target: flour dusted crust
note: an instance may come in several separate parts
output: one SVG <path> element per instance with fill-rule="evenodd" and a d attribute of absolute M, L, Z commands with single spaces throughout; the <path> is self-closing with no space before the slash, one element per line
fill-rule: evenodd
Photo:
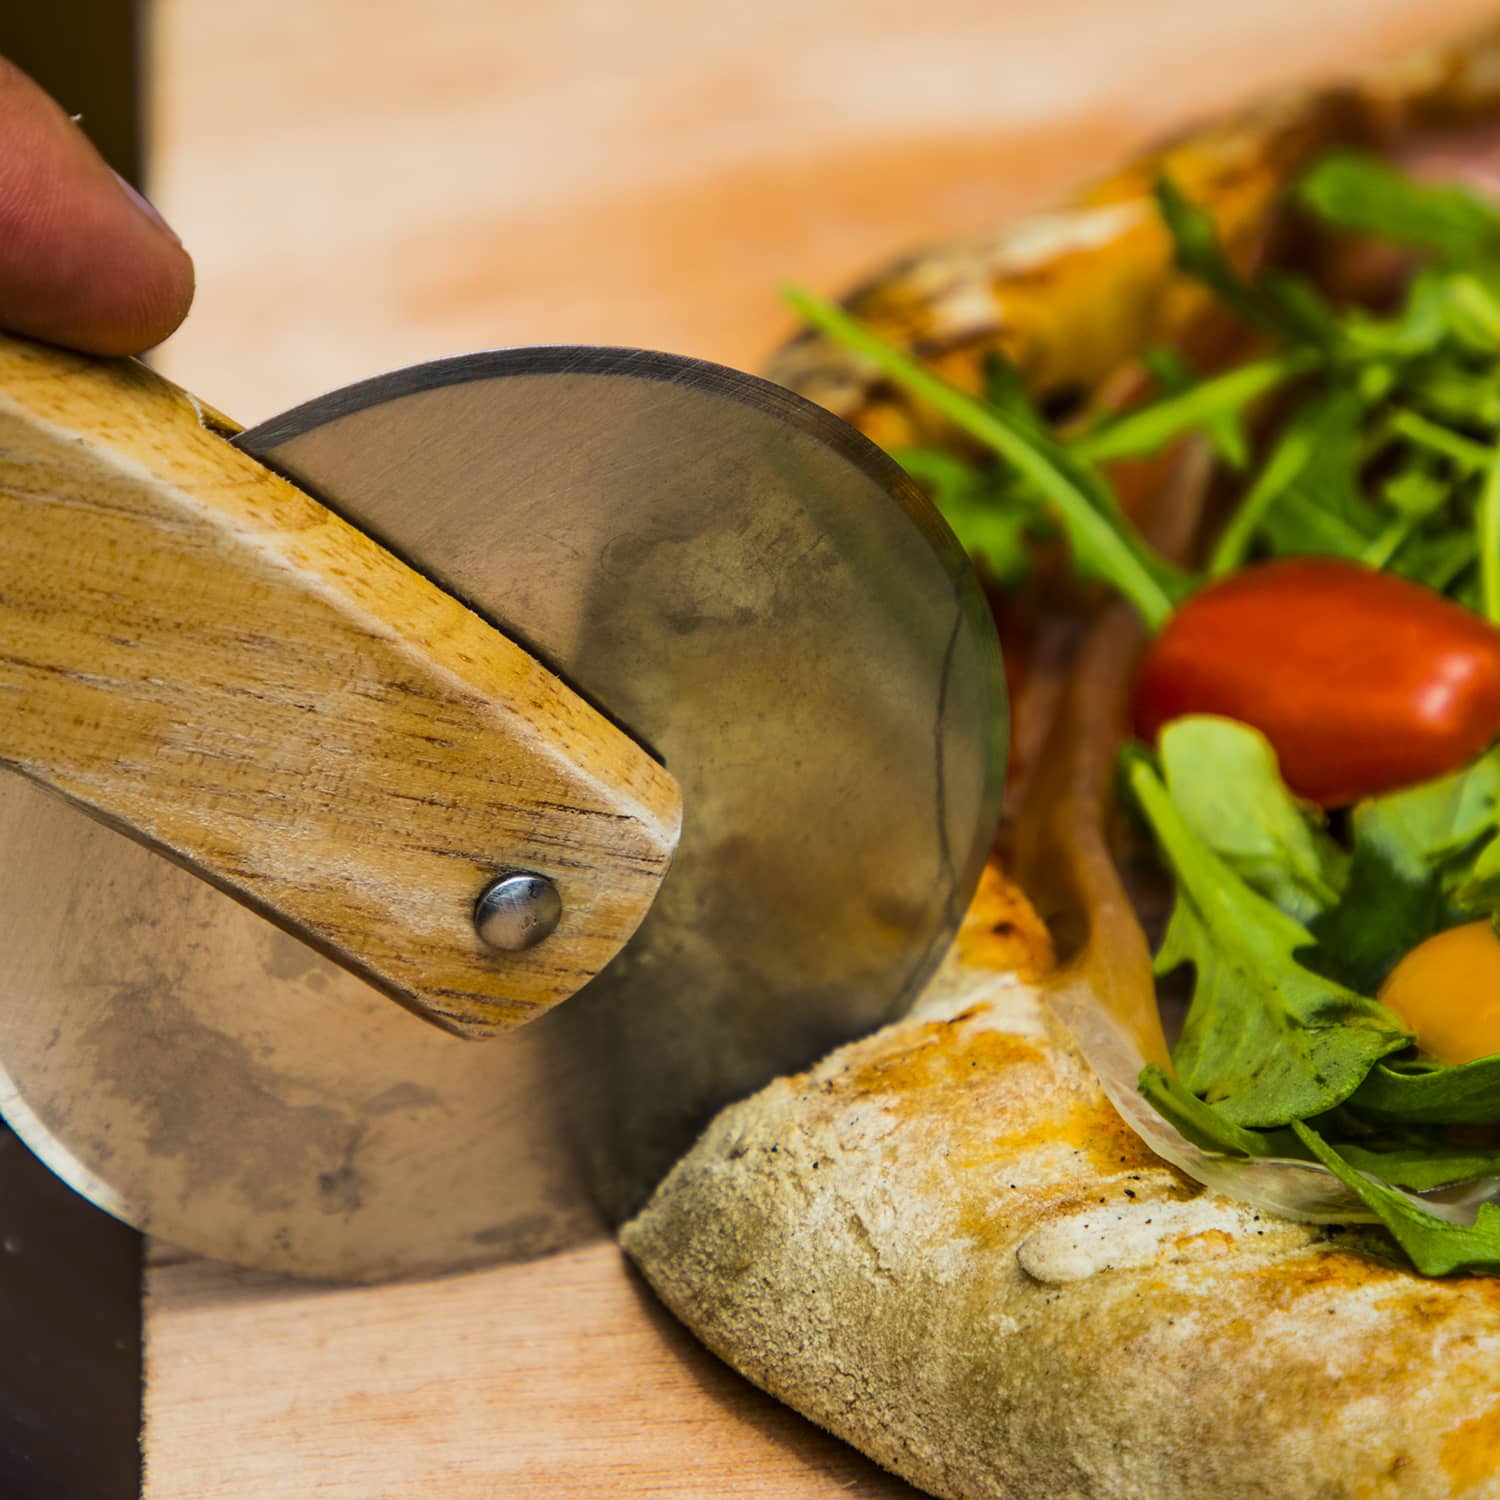
<path fill-rule="evenodd" d="M 711 1348 L 763 1388 L 937 1496 L 1013 1500 L 1260 1500 L 1500 1497 L 1500 1279 L 1427 1281 L 1402 1268 L 1378 1230 L 1329 1231 L 1270 1217 L 1202 1189 L 1150 1154 L 1120 1119 L 1028 977 L 1040 967 L 1031 919 L 1017 893 L 992 876 L 951 962 L 911 1016 L 724 1111 L 622 1234 L 622 1243 L 666 1303 Z"/>
<path fill-rule="evenodd" d="M 953 1500 L 1413 1500 L 1500 1498 L 1500 1278 L 1425 1281 L 1403 1267 L 1380 1230 L 1327 1231 L 1267 1216 L 1203 1189 L 1152 1155 L 1122 1121 L 1042 998 L 1046 938 L 1018 892 L 991 873 L 950 962 L 913 1015 L 724 1111 L 622 1234 L 622 1242 L 671 1310 L 747 1377 L 919 1485 Z M 1229 252 L 1251 265 L 1274 236 L 1287 181 L 1315 154 L 1337 143 L 1387 151 L 1436 131 L 1500 118 L 1500 29 L 1327 92 L 1287 96 L 1173 142 L 1111 176 L 1065 209 L 901 259 L 847 299 L 855 316 L 965 389 L 982 389 L 986 355 L 1003 352 L 1038 398 L 1099 393 L 1142 348 L 1193 334 L 1204 296 L 1174 273 L 1172 247 L 1152 204 L 1152 181 L 1163 171 L 1212 214 Z M 954 439 L 941 417 L 893 389 L 867 362 L 809 332 L 781 351 L 770 373 L 889 445 Z"/>

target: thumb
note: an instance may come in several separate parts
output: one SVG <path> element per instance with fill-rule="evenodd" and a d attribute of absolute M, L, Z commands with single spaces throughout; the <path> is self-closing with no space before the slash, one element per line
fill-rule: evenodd
<path fill-rule="evenodd" d="M 101 355 L 136 353 L 161 341 L 181 322 L 193 297 L 193 262 L 160 216 L 108 167 L 73 121 L 20 70 L 0 57 L 0 328 Z"/>

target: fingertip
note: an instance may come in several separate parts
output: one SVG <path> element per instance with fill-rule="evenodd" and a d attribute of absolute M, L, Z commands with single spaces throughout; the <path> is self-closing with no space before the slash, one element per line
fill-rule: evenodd
<path fill-rule="evenodd" d="M 137 354 L 166 338 L 184 319 L 194 295 L 193 261 L 159 215 L 112 172 L 70 118 L 18 69 L 0 59 L 0 212 L 0 327 L 96 354 Z"/>
<path fill-rule="evenodd" d="M 69 312 L 59 304 L 70 300 L 64 296 L 48 310 L 52 331 L 33 335 L 99 355 L 130 355 L 142 353 L 165 340 L 185 320 L 195 293 L 195 269 L 190 257 L 180 244 L 170 243 L 164 248 L 155 244 L 148 250 L 121 247 L 103 264 L 105 257 L 93 253 L 89 258 L 91 281 L 86 300 L 76 299 L 77 311 Z"/>

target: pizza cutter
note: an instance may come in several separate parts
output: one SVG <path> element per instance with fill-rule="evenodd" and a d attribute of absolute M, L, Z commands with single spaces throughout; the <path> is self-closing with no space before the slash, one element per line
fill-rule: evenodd
<path fill-rule="evenodd" d="M 145 369 L 0 339 L 0 817 L 0 1114 L 53 1169 L 106 1210 L 194 1252 L 307 1276 L 373 1280 L 543 1254 L 602 1233 L 636 1206 L 719 1106 L 901 1011 L 946 949 L 982 866 L 997 818 L 1007 724 L 998 649 L 983 595 L 956 541 L 900 470 L 853 429 L 782 388 L 700 361 L 618 348 L 519 348 L 439 361 L 361 382 L 244 432 Z"/>

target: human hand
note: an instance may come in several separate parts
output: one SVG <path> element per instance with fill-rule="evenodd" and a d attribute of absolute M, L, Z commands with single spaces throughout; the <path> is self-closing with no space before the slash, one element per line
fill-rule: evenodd
<path fill-rule="evenodd" d="M 55 102 L 17 68 L 0 57 L 0 328 L 92 353 L 113 355 L 137 353 L 163 340 L 185 317 L 194 291 L 193 264 L 174 233 L 151 206 L 111 171 L 80 129 Z"/>

